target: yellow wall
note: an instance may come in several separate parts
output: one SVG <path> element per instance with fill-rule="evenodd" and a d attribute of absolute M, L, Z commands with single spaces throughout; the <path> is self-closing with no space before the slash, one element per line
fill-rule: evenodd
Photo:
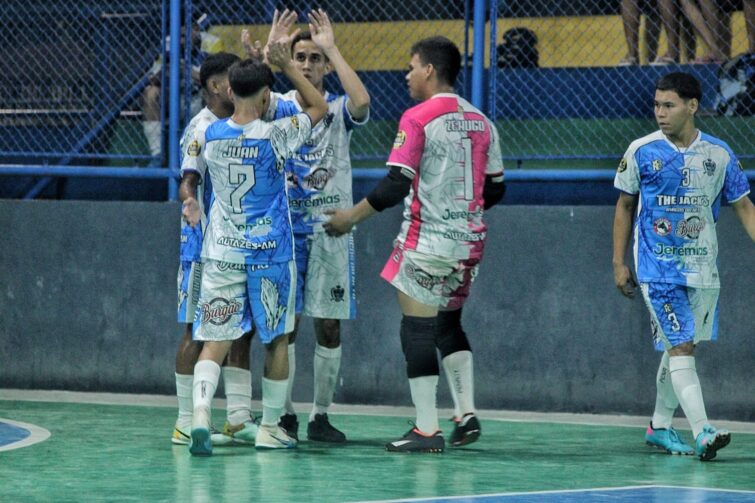
<path fill-rule="evenodd" d="M 504 31 L 516 25 L 531 28 L 539 38 L 540 65 L 544 67 L 580 67 L 613 66 L 626 55 L 626 48 L 620 16 L 585 16 L 581 17 L 566 17 L 499 19 L 497 23 L 497 37 L 500 42 Z M 412 43 L 421 38 L 434 35 L 444 35 L 462 47 L 464 38 L 463 21 L 410 21 L 383 23 L 342 23 L 334 26 L 336 40 L 344 57 L 358 70 L 406 70 L 409 57 L 408 53 Z M 210 31 L 223 38 L 227 49 L 240 55 L 243 51 L 240 42 L 241 26 L 215 26 Z M 735 12 L 732 18 L 732 30 L 734 37 L 732 51 L 734 55 L 747 51 L 744 20 L 742 12 Z M 254 39 L 266 40 L 269 29 L 267 25 L 248 26 Z M 662 33 L 659 52 L 665 52 L 665 38 Z M 698 42 L 698 55 L 702 55 L 705 51 L 703 42 Z M 486 45 L 486 59 L 489 50 Z M 470 30 L 470 48 L 472 34 Z"/>

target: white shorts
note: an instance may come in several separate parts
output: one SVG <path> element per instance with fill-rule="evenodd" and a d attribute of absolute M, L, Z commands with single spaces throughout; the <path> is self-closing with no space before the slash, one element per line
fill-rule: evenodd
<path fill-rule="evenodd" d="M 295 302 L 296 268 L 293 260 L 286 262 L 263 265 L 245 265 L 209 260 L 204 261 L 202 275 L 200 296 L 194 322 L 193 339 L 201 341 L 224 341 L 237 339 L 250 330 L 253 322 L 261 342 L 267 344 L 277 337 L 293 331 L 295 319 Z"/>
<path fill-rule="evenodd" d="M 719 288 L 696 288 L 673 284 L 659 283 L 641 283 L 642 294 L 651 316 L 651 324 L 655 348 L 661 352 L 684 343 L 691 342 L 695 344 L 707 340 L 715 340 L 717 337 Z"/>
<path fill-rule="evenodd" d="M 297 282 L 297 311 L 311 317 L 325 319 L 355 319 L 356 311 L 354 242 L 352 233 L 337 238 L 329 236 L 324 232 L 317 232 L 307 235 L 295 235 L 298 277 Z"/>
<path fill-rule="evenodd" d="M 468 297 L 471 285 L 477 274 L 479 266 L 479 259 L 460 260 L 455 258 L 447 258 L 420 253 L 413 250 L 403 250 L 396 246 L 380 275 L 399 290 L 420 303 L 455 310 L 461 308 Z"/>
<path fill-rule="evenodd" d="M 189 261 L 180 261 L 177 278 L 178 300 L 178 306 L 177 321 L 180 323 L 189 324 L 193 322 L 199 298 L 202 266 L 201 262 Z"/>

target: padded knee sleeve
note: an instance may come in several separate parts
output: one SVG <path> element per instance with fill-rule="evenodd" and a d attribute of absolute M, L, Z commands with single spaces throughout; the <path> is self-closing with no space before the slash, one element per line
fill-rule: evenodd
<path fill-rule="evenodd" d="M 438 315 L 438 321 L 436 343 L 442 358 L 459 351 L 472 351 L 465 333 L 461 325 L 461 315 L 462 309 L 453 311 L 440 311 Z"/>
<path fill-rule="evenodd" d="M 410 379 L 418 377 L 439 375 L 439 366 L 436 353 L 435 344 L 437 321 L 435 317 L 427 318 L 408 316 L 403 316 L 401 323 L 400 335 L 407 366 L 407 374 Z"/>

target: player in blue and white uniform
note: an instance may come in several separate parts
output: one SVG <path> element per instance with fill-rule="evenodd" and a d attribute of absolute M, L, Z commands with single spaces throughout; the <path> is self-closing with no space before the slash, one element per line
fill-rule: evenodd
<path fill-rule="evenodd" d="M 232 114 L 234 107 L 228 95 L 228 68 L 241 59 L 237 56 L 221 52 L 207 57 L 200 69 L 200 82 L 205 95 L 206 105 L 188 124 L 180 143 L 182 157 L 181 164 L 182 181 L 179 190 L 180 197 L 183 202 L 181 226 L 180 261 L 178 276 L 178 322 L 185 324 L 184 335 L 177 350 L 175 368 L 176 387 L 179 409 L 172 437 L 172 443 L 184 445 L 189 443 L 193 407 L 192 398 L 193 372 L 202 344 L 192 340 L 193 321 L 199 296 L 201 269 L 200 258 L 203 234 L 212 193 L 210 179 L 205 177 L 206 167 L 202 154 L 205 146 L 205 131 L 213 123 Z M 234 443 L 253 445 L 257 427 L 253 420 L 251 409 L 251 374 L 249 370 L 249 349 L 252 333 L 248 322 L 246 335 L 234 342 L 223 372 L 224 386 L 227 399 L 227 419 L 222 433 L 213 434 L 215 445 Z"/>
<path fill-rule="evenodd" d="M 290 56 L 290 47 L 284 43 L 270 44 L 270 61 L 280 67 L 302 96 L 305 103 L 304 112 L 275 122 L 265 122 L 262 118 L 269 105 L 273 74 L 268 66 L 250 59 L 234 64 L 229 71 L 230 93 L 235 106 L 231 118 L 213 123 L 205 133 L 204 159 L 214 189 L 202 251 L 203 266 L 200 297 L 195 320 L 194 339 L 204 342 L 194 373 L 193 393 L 194 409 L 191 435 L 190 452 L 195 455 L 209 455 L 213 452 L 210 431 L 210 405 L 218 383 L 220 367 L 234 341 L 243 335 L 247 318 L 253 319 L 259 337 L 266 349 L 265 367 L 262 388 L 263 416 L 254 441 L 257 448 L 291 448 L 297 444 L 277 424 L 285 399 L 288 375 L 287 336 L 294 324 L 296 270 L 284 170 L 285 159 L 289 157 L 309 139 L 312 125 L 318 123 L 325 115 L 326 105 L 321 96 L 294 66 Z"/>
<path fill-rule="evenodd" d="M 614 184 L 621 192 L 616 208 L 613 235 L 613 263 L 615 283 L 623 295 L 633 298 L 637 285 L 625 262 L 626 249 L 634 226 L 634 258 L 639 285 L 649 311 L 656 349 L 664 352 L 657 375 L 657 396 L 654 414 L 646 433 L 646 441 L 670 453 L 695 454 L 702 460 L 712 459 L 730 440 L 730 432 L 716 429 L 708 423 L 693 352 L 697 343 L 704 340 L 714 340 L 717 336 L 719 284 L 716 228 L 722 196 L 728 200 L 750 237 L 755 241 L 755 208 L 748 196 L 750 189 L 741 165 L 726 143 L 696 129 L 694 120 L 702 94 L 699 82 L 690 74 L 675 72 L 661 77 L 656 84 L 655 115 L 660 130 L 633 142 L 619 165 Z M 695 440 L 694 449 L 685 443 L 671 425 L 674 412 L 680 404 L 692 428 Z"/>
<path fill-rule="evenodd" d="M 354 319 L 356 315 L 354 246 L 352 233 L 337 238 L 328 236 L 322 228 L 328 210 L 348 208 L 353 205 L 352 186 L 352 171 L 349 147 L 353 129 L 368 122 L 370 97 L 362 81 L 344 59 L 335 43 L 331 22 L 324 10 L 314 10 L 309 15 L 310 31 L 297 33 L 293 37 L 292 54 L 295 65 L 323 96 L 328 104 L 328 115 L 313 129 L 311 139 L 303 145 L 287 163 L 289 182 L 289 200 L 295 239 L 298 276 L 296 313 L 313 317 L 316 340 L 314 359 L 314 397 L 307 428 L 308 440 L 331 442 L 344 442 L 347 436 L 331 425 L 327 412 L 332 403 L 341 362 L 340 320 Z M 291 398 L 295 372 L 295 331 L 289 335 L 289 384 L 285 412 L 281 419 L 281 426 L 298 439 L 298 422 Z M 273 93 L 267 119 L 272 120 L 300 113 L 302 108 L 300 95 L 295 89 L 283 94 Z M 286 37 L 297 16 L 294 11 L 284 11 L 280 16 L 276 10 L 269 41 Z M 331 94 L 324 89 L 324 76 L 334 69 L 346 94 Z"/>

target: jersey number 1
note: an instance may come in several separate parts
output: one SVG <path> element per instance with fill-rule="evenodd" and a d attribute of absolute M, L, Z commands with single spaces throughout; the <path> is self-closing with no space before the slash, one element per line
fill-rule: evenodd
<path fill-rule="evenodd" d="M 256 182 L 255 178 L 254 165 L 248 164 L 229 164 L 229 183 L 239 186 L 230 193 L 230 201 L 234 213 L 242 213 L 242 209 L 241 202 L 246 193 L 252 189 Z"/>

